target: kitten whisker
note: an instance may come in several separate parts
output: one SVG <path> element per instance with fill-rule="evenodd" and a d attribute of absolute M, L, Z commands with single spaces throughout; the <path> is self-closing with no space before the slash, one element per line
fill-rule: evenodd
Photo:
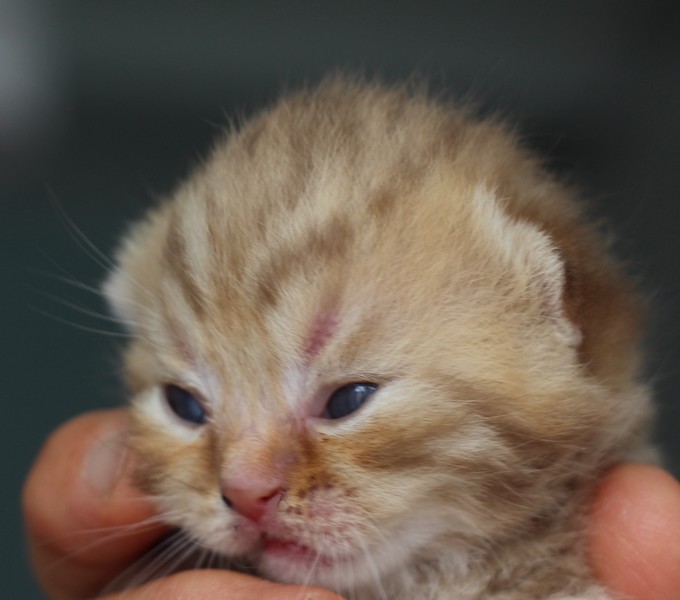
<path fill-rule="evenodd" d="M 220 569 L 220 564 L 219 566 L 220 558 L 218 553 L 210 549 L 206 549 L 207 556 L 207 560 L 206 569 Z"/>
<path fill-rule="evenodd" d="M 110 581 L 105 586 L 100 593 L 101 597 L 116 592 L 122 592 L 133 589 L 152 580 L 151 576 L 157 567 L 156 561 L 159 554 L 159 550 L 167 541 L 167 539 L 147 551 Z"/>
<path fill-rule="evenodd" d="M 147 552 L 110 582 L 102 591 L 102 596 L 117 591 L 133 589 L 158 578 L 167 576 L 175 572 L 175 570 L 194 549 L 190 540 L 180 531 L 175 531 Z"/>
<path fill-rule="evenodd" d="M 62 536 L 58 536 L 40 541 L 42 546 L 48 546 L 58 541 L 99 532 L 109 532 L 109 533 L 60 556 L 43 567 L 43 572 L 48 572 L 59 567 L 64 563 L 79 555 L 85 554 L 97 548 L 124 537 L 138 534 L 147 530 L 152 530 L 160 524 L 164 522 L 163 518 L 155 516 L 136 523 L 102 528 L 85 529 Z"/>
<path fill-rule="evenodd" d="M 134 336 L 128 333 L 117 332 L 86 326 L 52 314 L 33 305 L 28 305 L 28 308 L 41 315 L 52 320 L 69 326 L 79 330 L 104 336 L 121 338 L 126 339 L 132 339 Z"/>
<path fill-rule="evenodd" d="M 52 205 L 65 228 L 75 242 L 85 253 L 94 262 L 100 267 L 110 272 L 115 266 L 112 260 L 102 252 L 70 217 L 52 189 L 48 187 L 48 195 Z"/>
<path fill-rule="evenodd" d="M 63 275 L 44 271 L 39 269 L 30 269 L 35 273 L 43 277 L 52 279 L 76 289 L 84 291 L 95 296 L 101 300 L 106 301 L 102 289 L 98 286 L 93 286 L 81 281 L 66 269 L 58 263 L 51 256 L 46 256 L 47 260 L 52 263 L 54 267 L 63 273 Z M 153 311 L 144 303 L 126 296 L 125 301 L 127 305 L 135 307 L 141 315 L 154 316 Z M 106 296 L 111 299 L 121 299 L 122 297 L 108 290 Z M 138 282 L 136 285 L 147 297 L 151 297 L 151 293 L 143 288 Z M 118 319 L 121 324 L 125 325 L 127 321 L 122 319 Z M 115 315 L 111 318 L 117 319 Z"/>
<path fill-rule="evenodd" d="M 145 327 L 142 323 L 125 320 L 92 310 L 66 299 L 42 290 L 36 289 L 35 292 L 42 295 L 47 298 L 62 305 L 72 309 L 84 315 L 119 325 L 127 329 L 133 327 L 138 331 Z"/>
<path fill-rule="evenodd" d="M 48 298 L 84 314 L 115 323 L 122 327 L 124 331 L 110 331 L 84 325 L 52 314 L 40 308 L 30 305 L 30 308 L 46 317 L 69 326 L 92 333 L 96 333 L 113 337 L 119 337 L 127 339 L 133 338 L 133 334 L 125 330 L 134 327 L 140 337 L 144 332 L 153 333 L 151 327 L 144 327 L 141 323 L 104 315 L 52 294 L 39 289 L 35 291 Z M 66 276 L 53 273 L 48 273 L 38 270 L 32 270 L 42 276 L 51 278 L 73 287 L 93 294 L 101 299 L 101 291 L 97 288 L 91 286 L 77 280 L 65 269 L 48 257 L 55 267 L 64 272 Z M 136 302 L 130 302 L 138 305 L 144 312 L 149 309 Z"/>
<path fill-rule="evenodd" d="M 102 290 L 98 287 L 93 286 L 80 281 L 68 271 L 47 255 L 46 257 L 54 266 L 66 275 L 61 275 L 44 271 L 39 269 L 29 269 L 33 272 L 41 276 L 55 280 L 77 289 L 83 290 L 102 299 Z M 138 301 L 126 297 L 125 300 L 129 305 L 134 306 L 142 313 L 152 314 L 148 306 Z M 146 293 L 151 294 L 147 290 Z M 111 296 L 115 298 L 118 296 Z"/>
<path fill-rule="evenodd" d="M 372 574 L 374 581 L 374 586 L 379 595 L 382 600 L 389 600 L 388 596 L 382 584 L 382 578 L 376 566 L 371 553 L 365 541 L 362 536 L 356 535 L 354 541 L 354 542 L 359 548 L 362 553 L 365 563 Z M 371 523 L 374 525 L 374 532 L 379 530 L 375 523 Z"/>
<path fill-rule="evenodd" d="M 74 288 L 82 290 L 101 298 L 102 294 L 99 288 L 89 285 L 79 280 L 63 267 L 56 262 L 51 256 L 44 254 L 45 258 L 56 268 L 64 273 L 63 275 L 35 268 L 28 268 L 29 271 L 43 278 L 50 279 L 63 283 Z"/>
<path fill-rule="evenodd" d="M 297 597 L 301 600 L 303 597 L 305 588 L 309 586 L 311 580 L 314 575 L 318 565 L 321 557 L 321 553 L 317 550 L 315 550 L 315 556 L 314 560 L 308 570 L 308 573 L 301 583 L 302 587 Z"/>
<path fill-rule="evenodd" d="M 70 217 L 61 204 L 52 190 L 48 189 L 49 194 L 57 213 L 74 241 L 84 252 L 90 259 L 107 273 L 111 275 L 116 273 L 121 277 L 121 273 L 117 273 L 116 263 L 97 247 L 94 243 Z M 124 276 L 125 280 L 144 294 L 150 297 L 149 292 L 137 281 L 126 273 Z"/>
<path fill-rule="evenodd" d="M 54 544 L 58 540 L 67 540 L 86 535 L 88 536 L 96 534 L 108 534 L 74 550 L 72 553 L 58 559 L 59 561 L 70 558 L 74 555 L 82 552 L 86 552 L 101 544 L 105 544 L 116 538 L 136 534 L 147 530 L 151 530 L 159 526 L 167 523 L 168 516 L 164 515 L 154 515 L 143 520 L 134 523 L 94 528 L 86 528 L 42 540 L 39 544 L 47 546 Z"/>

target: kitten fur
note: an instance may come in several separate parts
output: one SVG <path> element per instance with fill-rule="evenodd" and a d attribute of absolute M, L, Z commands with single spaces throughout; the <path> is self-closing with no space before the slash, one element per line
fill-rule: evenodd
<path fill-rule="evenodd" d="M 595 582 L 584 558 L 583 521 L 592 487 L 607 466 L 645 451 L 650 410 L 649 391 L 641 376 L 639 348 L 641 302 L 594 226 L 586 221 L 574 192 L 555 180 L 502 123 L 477 119 L 420 91 L 336 77 L 285 98 L 228 135 L 194 174 L 129 233 L 118 254 L 118 267 L 104 287 L 111 305 L 134 334 L 125 359 L 132 396 L 130 446 L 138 458 L 138 484 L 156 499 L 160 512 L 196 542 L 272 580 L 326 586 L 354 600 L 392 599 L 599 600 L 614 598 Z M 352 382 L 375 382 L 379 389 L 356 411 L 340 419 L 326 418 L 325 407 L 334 390 Z M 171 410 L 163 392 L 167 383 L 189 390 L 209 415 L 205 424 L 184 421 Z"/>

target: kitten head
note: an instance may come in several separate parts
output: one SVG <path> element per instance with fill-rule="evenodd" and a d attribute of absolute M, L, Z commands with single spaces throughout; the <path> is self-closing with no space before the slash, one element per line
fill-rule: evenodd
<path fill-rule="evenodd" d="M 334 81 L 284 100 L 231 135 L 178 191 L 132 230 L 119 253 L 119 267 L 104 288 L 113 307 L 132 327 L 135 337 L 126 358 L 134 424 L 130 443 L 139 460 L 139 484 L 157 498 L 161 509 L 201 545 L 233 557 L 251 560 L 263 575 L 283 581 L 317 583 L 341 590 L 363 586 L 400 567 L 445 555 L 461 566 L 472 549 L 489 548 L 547 515 L 604 466 L 637 443 L 647 402 L 638 378 L 636 299 L 567 190 L 550 178 L 501 124 L 478 121 L 415 93 Z"/>

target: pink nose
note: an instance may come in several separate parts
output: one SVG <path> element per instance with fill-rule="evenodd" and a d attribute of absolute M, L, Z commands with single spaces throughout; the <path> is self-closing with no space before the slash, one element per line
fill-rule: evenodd
<path fill-rule="evenodd" d="M 284 491 L 280 479 L 251 476 L 225 479 L 222 486 L 222 498 L 226 505 L 251 520 L 257 522 L 266 514 L 274 511 Z"/>

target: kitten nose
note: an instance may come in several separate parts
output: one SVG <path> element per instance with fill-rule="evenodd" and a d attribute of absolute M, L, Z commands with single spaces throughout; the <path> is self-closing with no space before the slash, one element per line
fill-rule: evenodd
<path fill-rule="evenodd" d="M 258 522 L 265 514 L 275 509 L 284 491 L 280 479 L 249 476 L 242 478 L 231 478 L 224 481 L 222 485 L 222 499 L 227 506 L 253 521 Z"/>

